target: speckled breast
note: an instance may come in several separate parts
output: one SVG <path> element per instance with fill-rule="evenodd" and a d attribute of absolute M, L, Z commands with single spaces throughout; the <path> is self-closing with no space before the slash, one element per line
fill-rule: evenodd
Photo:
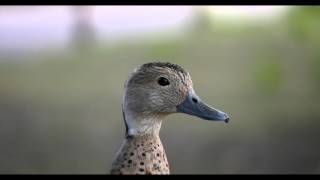
<path fill-rule="evenodd" d="M 111 170 L 111 174 L 169 174 L 170 172 L 169 166 L 164 148 L 163 147 L 160 139 L 158 135 L 145 135 L 143 136 L 136 136 L 138 137 L 131 136 L 126 139 L 119 151 L 116 158 L 113 163 Z"/>

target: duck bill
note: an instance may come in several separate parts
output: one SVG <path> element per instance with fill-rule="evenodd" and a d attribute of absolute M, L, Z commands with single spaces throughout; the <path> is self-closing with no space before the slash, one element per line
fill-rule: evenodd
<path fill-rule="evenodd" d="M 203 119 L 207 120 L 216 121 L 223 121 L 227 123 L 229 120 L 230 119 L 228 115 L 225 113 L 221 111 L 211 107 L 203 102 L 201 100 L 192 90 L 191 92 L 189 92 L 186 98 L 182 103 L 177 106 L 177 111 L 183 113 L 190 114 L 188 115 L 196 116 Z"/>

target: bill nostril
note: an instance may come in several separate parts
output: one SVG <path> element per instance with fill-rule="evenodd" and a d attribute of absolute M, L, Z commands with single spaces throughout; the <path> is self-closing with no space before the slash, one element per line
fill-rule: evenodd
<path fill-rule="evenodd" d="M 198 103 L 198 100 L 197 99 L 193 97 L 192 100 L 194 103 Z"/>

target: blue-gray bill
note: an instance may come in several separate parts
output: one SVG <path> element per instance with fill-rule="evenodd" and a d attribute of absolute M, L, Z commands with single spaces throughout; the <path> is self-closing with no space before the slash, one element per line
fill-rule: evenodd
<path fill-rule="evenodd" d="M 227 114 L 219 110 L 213 108 L 201 101 L 201 99 L 194 93 L 190 93 L 186 96 L 188 97 L 179 105 L 177 107 L 178 112 L 180 112 L 199 117 L 200 118 L 208 120 L 217 121 L 223 121 L 227 123 L 228 123 L 230 118 L 229 117 Z"/>

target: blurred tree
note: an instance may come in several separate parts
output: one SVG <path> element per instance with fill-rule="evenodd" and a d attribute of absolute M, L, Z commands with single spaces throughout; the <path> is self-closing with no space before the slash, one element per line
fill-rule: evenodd
<path fill-rule="evenodd" d="M 311 75 L 315 81 L 316 86 L 320 89 L 320 54 L 317 48 L 312 47 L 320 47 L 320 36 L 319 32 L 320 26 L 320 6 L 301 6 L 299 7 L 294 7 L 289 11 L 288 16 L 288 27 L 289 31 L 294 39 L 299 40 L 299 44 L 303 43 L 302 45 L 305 49 L 306 56 L 308 56 L 307 60 L 309 60 L 310 66 L 310 71 Z"/>
<path fill-rule="evenodd" d="M 191 33 L 199 37 L 207 37 L 213 32 L 212 21 L 211 15 L 210 15 L 208 10 L 207 7 L 203 6 L 197 6 L 193 7 L 193 19 L 191 25 Z"/>
<path fill-rule="evenodd" d="M 74 21 L 72 38 L 72 42 L 76 49 L 78 49 L 82 50 L 92 46 L 95 44 L 95 30 L 93 25 L 92 24 L 92 7 L 88 6 L 72 6 L 71 9 L 72 12 L 74 17 Z"/>
<path fill-rule="evenodd" d="M 288 13 L 287 21 L 288 25 L 288 28 L 290 32 L 293 36 L 294 37 L 300 40 L 309 40 L 313 38 L 315 38 L 319 39 L 319 33 L 318 33 L 320 26 L 320 6 L 301 6 L 299 7 L 292 7 L 292 8 Z"/>

